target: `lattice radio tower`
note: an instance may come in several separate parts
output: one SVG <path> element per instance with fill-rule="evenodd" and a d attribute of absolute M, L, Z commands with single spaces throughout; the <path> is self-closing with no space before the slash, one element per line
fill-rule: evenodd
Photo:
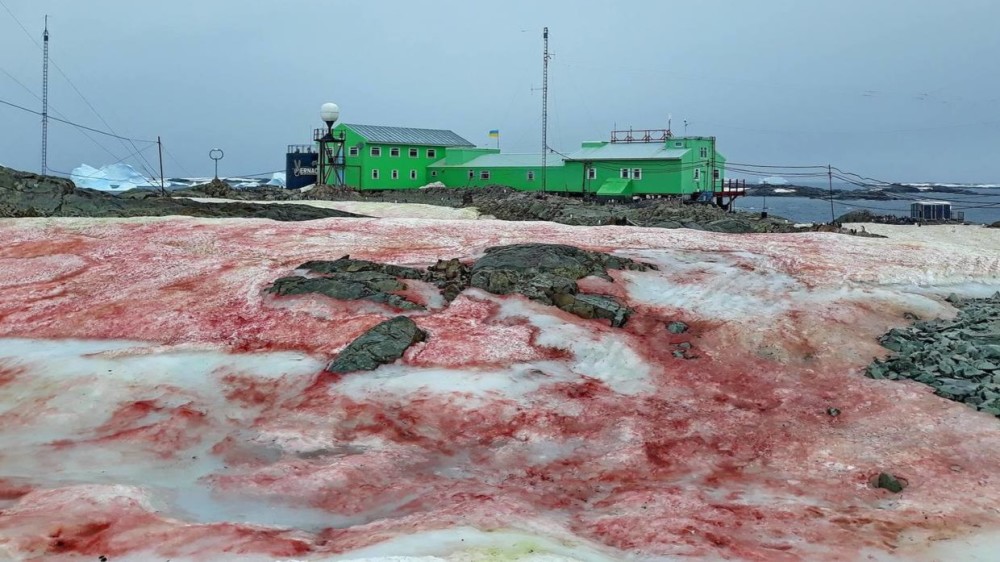
<path fill-rule="evenodd" d="M 548 107 L 548 86 L 549 64 L 551 57 L 549 50 L 549 28 L 545 27 L 543 33 L 544 45 L 543 68 L 542 123 L 542 157 L 543 161 L 542 178 L 542 192 L 545 192 L 547 188 L 547 156 L 548 152 L 547 135 Z"/>
<path fill-rule="evenodd" d="M 47 163 L 48 112 L 48 95 L 49 73 L 49 32 L 47 26 L 48 15 L 45 15 L 45 27 L 43 35 L 43 65 L 42 106 L 42 135 L 41 158 L 41 171 L 42 175 L 46 175 L 48 170 Z"/>

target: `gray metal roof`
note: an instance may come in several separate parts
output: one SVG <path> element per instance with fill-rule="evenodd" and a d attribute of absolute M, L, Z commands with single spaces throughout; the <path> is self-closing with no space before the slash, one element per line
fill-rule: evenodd
<path fill-rule="evenodd" d="M 679 149 L 668 148 L 662 143 L 609 143 L 594 147 L 584 147 L 568 155 L 568 161 L 621 160 L 658 160 L 662 159 L 673 160 L 681 159 L 689 150 L 685 148 Z"/>
<path fill-rule="evenodd" d="M 454 147 L 464 146 L 473 147 L 472 143 L 450 130 L 442 130 L 381 126 L 350 124 L 344 124 L 345 127 L 349 128 L 369 142 L 374 143 L 408 145 Z"/>
<path fill-rule="evenodd" d="M 542 154 L 502 154 L 492 153 L 479 156 L 464 164 L 452 165 L 446 164 L 442 161 L 431 165 L 436 168 L 497 168 L 510 167 L 517 168 L 542 167 Z M 556 155 L 551 155 L 547 162 L 547 167 L 558 167 L 565 166 L 562 158 Z"/>

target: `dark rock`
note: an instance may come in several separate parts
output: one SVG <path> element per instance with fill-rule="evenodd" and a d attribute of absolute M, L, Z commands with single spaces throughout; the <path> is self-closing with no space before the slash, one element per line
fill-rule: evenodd
<path fill-rule="evenodd" d="M 754 230 L 748 221 L 733 219 L 723 219 L 708 223 L 704 228 L 706 231 L 728 233 L 742 233 L 753 232 Z"/>
<path fill-rule="evenodd" d="M 599 318 L 611 320 L 612 325 L 621 326 L 627 320 L 629 310 L 610 297 L 578 294 L 577 280 L 591 276 L 597 276 L 610 280 L 607 269 L 625 269 L 642 271 L 654 268 L 648 265 L 598 252 L 590 252 L 571 246 L 547 244 L 520 244 L 486 249 L 485 255 L 474 263 L 470 271 L 469 279 L 470 285 L 494 294 L 520 294 L 530 299 L 549 305 L 555 305 L 567 311 L 585 318 Z"/>
<path fill-rule="evenodd" d="M 299 268 L 321 274 L 372 272 L 381 273 L 392 277 L 416 280 L 424 279 L 424 273 L 419 269 L 361 260 L 351 259 L 349 255 L 334 261 L 311 261 L 300 265 Z"/>
<path fill-rule="evenodd" d="M 288 277 L 278 279 L 266 291 L 281 296 L 297 295 L 314 293 L 340 300 L 365 300 L 385 304 L 401 310 L 424 310 L 423 306 L 391 293 L 397 291 L 405 290 L 406 286 L 394 277 L 376 272 L 359 271 L 348 273 L 334 273 L 322 278 Z"/>
<path fill-rule="evenodd" d="M 841 415 L 841 410 L 837 408 L 831 407 L 826 410 L 827 414 L 832 417 L 837 417 Z"/>
<path fill-rule="evenodd" d="M 906 486 L 905 483 L 890 473 L 887 472 L 883 472 L 878 475 L 875 485 L 876 488 L 885 489 L 893 493 L 901 493 Z"/>
<path fill-rule="evenodd" d="M 689 326 L 683 322 L 675 321 L 667 324 L 667 329 L 670 333 L 675 334 L 680 334 L 685 333 L 689 330 Z"/>
<path fill-rule="evenodd" d="M 194 189 L 199 189 L 205 193 L 208 197 L 217 198 L 227 198 L 231 197 L 234 191 L 227 183 L 215 177 L 210 183 L 194 187 Z"/>
<path fill-rule="evenodd" d="M 325 370 L 332 373 L 344 373 L 373 370 L 381 365 L 391 363 L 399 359 L 410 346 L 425 339 L 426 335 L 410 318 L 399 316 L 379 324 L 366 332 L 347 346 Z"/>
<path fill-rule="evenodd" d="M 611 321 L 611 327 L 623 327 L 632 311 L 610 297 L 585 294 L 557 293 L 552 296 L 553 302 L 560 309 L 580 317 L 588 319 L 603 319 Z"/>

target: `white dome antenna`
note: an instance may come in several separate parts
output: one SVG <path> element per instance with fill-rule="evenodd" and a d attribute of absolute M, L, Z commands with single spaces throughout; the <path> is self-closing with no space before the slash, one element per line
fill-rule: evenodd
<path fill-rule="evenodd" d="M 328 125 L 328 129 L 332 130 L 333 126 L 339 118 L 340 114 L 340 110 L 338 105 L 334 103 L 324 103 L 321 108 L 321 119 Z"/>

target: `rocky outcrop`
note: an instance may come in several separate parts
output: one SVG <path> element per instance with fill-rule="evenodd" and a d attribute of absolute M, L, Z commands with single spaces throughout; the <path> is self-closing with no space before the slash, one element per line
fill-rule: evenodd
<path fill-rule="evenodd" d="M 957 319 L 919 322 L 908 328 L 892 330 L 880 339 L 882 346 L 896 353 L 886 361 L 875 361 L 867 368 L 866 375 L 876 379 L 909 379 L 932 386 L 939 396 L 964 403 L 981 411 L 1000 417 L 1000 292 L 991 298 L 966 300 L 950 298 L 960 311 Z"/>
<path fill-rule="evenodd" d="M 186 199 L 160 197 L 156 192 L 132 192 L 127 196 L 87 189 L 76 188 L 72 182 L 64 179 L 16 171 L 8 168 L 0 167 L 0 217 L 95 217 L 100 218 L 154 216 L 187 216 L 209 218 L 263 218 L 281 221 L 299 221 L 338 217 L 357 217 L 357 215 L 332 209 L 323 209 L 302 205 L 268 205 L 252 203 L 200 203 Z"/>
<path fill-rule="evenodd" d="M 486 249 L 485 255 L 475 262 L 470 271 L 470 285 L 494 294 L 520 294 L 535 301 L 554 306 L 583 318 L 610 320 L 613 326 L 623 326 L 630 314 L 628 309 L 610 297 L 578 294 L 577 280 L 594 275 L 611 281 L 607 269 L 648 271 L 652 266 L 598 252 L 591 252 L 570 246 L 547 244 L 520 244 Z"/>
<path fill-rule="evenodd" d="M 325 370 L 329 373 L 347 373 L 359 371 L 371 371 L 382 365 L 391 363 L 401 358 L 410 346 L 425 339 L 426 335 L 410 318 L 399 316 L 375 326 L 349 344 Z"/>
<path fill-rule="evenodd" d="M 592 252 L 565 245 L 539 244 L 520 244 L 490 248 L 471 267 L 457 259 L 441 260 L 426 270 L 354 259 L 347 255 L 335 261 L 310 261 L 298 267 L 321 277 L 287 277 L 276 280 L 266 291 L 281 296 L 316 293 L 340 300 L 366 300 L 388 305 L 398 310 L 424 310 L 422 306 L 395 294 L 408 288 L 402 280 L 421 280 L 435 284 L 449 303 L 466 289 L 473 287 L 498 295 L 519 294 L 541 303 L 554 306 L 583 318 L 607 320 L 615 327 L 623 326 L 632 312 L 628 308 L 609 296 L 580 293 L 577 280 L 594 275 L 612 282 L 608 269 L 645 271 L 654 267 L 601 252 Z"/>

